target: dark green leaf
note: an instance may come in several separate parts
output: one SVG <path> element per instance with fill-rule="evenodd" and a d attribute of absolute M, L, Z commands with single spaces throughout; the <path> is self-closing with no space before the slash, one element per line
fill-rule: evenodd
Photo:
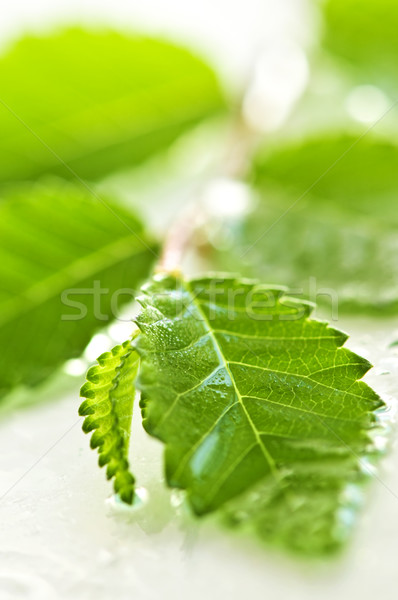
<path fill-rule="evenodd" d="M 185 489 L 193 510 L 200 516 L 225 506 L 234 522 L 249 522 L 263 538 L 294 550 L 312 553 L 332 551 L 341 544 L 349 527 L 347 512 L 352 510 L 347 491 L 361 481 L 362 460 L 372 452 L 371 432 L 377 421 L 374 411 L 383 405 L 379 397 L 360 379 L 369 369 L 369 363 L 342 346 L 348 336 L 322 322 L 309 319 L 310 306 L 287 297 L 282 289 L 221 276 L 188 281 L 169 275 L 160 275 L 144 288 L 145 295 L 140 299 L 143 309 L 137 321 L 141 331 L 135 346 L 142 359 L 137 387 L 141 389 L 144 426 L 148 432 L 166 443 L 165 458 L 167 482 L 171 486 Z"/>
<path fill-rule="evenodd" d="M 12 47 L 0 61 L 1 98 L 0 103 L 0 182 L 35 178 L 44 173 L 52 173 L 70 178 L 72 174 L 68 167 L 84 178 L 99 178 L 115 169 L 133 166 L 152 154 L 167 146 L 192 125 L 222 108 L 223 104 L 219 87 L 214 74 L 205 64 L 185 50 L 160 41 L 108 31 L 92 33 L 77 29 L 69 29 L 47 37 L 26 37 Z"/>
<path fill-rule="evenodd" d="M 114 317 L 119 305 L 131 300 L 140 281 L 147 277 L 153 261 L 156 248 L 135 216 L 106 199 L 102 202 L 97 198 L 68 184 L 55 182 L 16 188 L 0 200 L 0 342 L 2 357 L 0 368 L 0 390 L 2 394 L 18 384 L 35 385 L 52 373 L 65 360 L 80 355 L 96 330 L 104 326 Z"/>
<path fill-rule="evenodd" d="M 131 424 L 135 391 L 134 385 L 139 363 L 139 357 L 132 347 L 131 342 L 127 341 L 123 345 L 117 346 L 110 352 L 102 354 L 98 359 L 98 364 L 90 368 L 87 374 L 87 381 L 81 390 L 81 396 L 87 399 L 80 405 L 79 414 L 86 417 L 83 424 L 83 432 L 88 433 L 94 431 L 90 444 L 93 449 L 98 448 L 100 468 L 107 465 L 107 479 L 114 478 L 114 490 L 124 502 L 131 504 L 134 497 L 134 478 L 129 469 L 128 455 Z"/>

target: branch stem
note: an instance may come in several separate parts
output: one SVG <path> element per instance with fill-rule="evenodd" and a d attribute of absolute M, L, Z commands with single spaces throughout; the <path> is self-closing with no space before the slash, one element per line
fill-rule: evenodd
<path fill-rule="evenodd" d="M 209 220 L 209 214 L 205 214 L 201 201 L 202 192 L 198 191 L 194 199 L 175 221 L 166 237 L 161 257 L 156 268 L 156 272 L 180 272 L 183 258 L 187 250 L 195 244 L 194 240 L 197 229 Z M 258 133 L 249 127 L 239 111 L 234 120 L 226 144 L 226 149 L 221 160 L 219 171 L 221 177 L 236 179 L 243 177 L 248 169 L 250 159 L 258 144 L 259 138 Z"/>
<path fill-rule="evenodd" d="M 203 221 L 203 213 L 199 202 L 193 201 L 180 215 L 171 227 L 164 244 L 162 254 L 156 268 L 156 272 L 176 272 L 180 271 L 183 258 L 186 252 L 191 245 L 196 231 L 199 226 Z"/>

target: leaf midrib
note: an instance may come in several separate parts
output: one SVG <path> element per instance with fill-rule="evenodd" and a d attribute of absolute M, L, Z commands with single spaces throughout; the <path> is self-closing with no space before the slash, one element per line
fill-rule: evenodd
<path fill-rule="evenodd" d="M 21 295 L 6 302 L 1 306 L 0 327 L 45 302 L 56 297 L 65 289 L 77 283 L 118 263 L 127 257 L 144 253 L 145 249 L 134 248 L 135 242 L 134 238 L 130 235 L 102 247 L 96 251 L 70 263 L 66 267 L 26 289 Z"/>
<path fill-rule="evenodd" d="M 139 138 L 151 133 L 155 130 L 160 131 L 179 126 L 196 117 L 203 110 L 211 110 L 217 108 L 217 98 L 205 98 L 207 99 L 194 109 L 191 105 L 182 110 L 168 120 L 167 124 L 155 125 L 161 122 L 159 114 L 149 113 L 145 119 L 141 118 L 139 122 L 135 122 L 128 128 L 121 129 L 119 120 L 107 131 L 106 142 L 109 147 L 117 141 L 131 140 L 132 136 Z M 129 98 L 137 99 L 142 102 L 145 98 L 150 99 L 154 89 L 158 92 L 170 90 L 170 84 L 166 82 L 161 86 L 131 92 L 119 98 L 113 99 L 103 103 L 95 104 L 93 108 L 86 108 L 63 117 L 57 118 L 36 129 L 44 139 L 57 129 L 72 131 L 75 124 L 84 121 L 84 117 L 92 116 L 93 110 L 99 113 L 105 112 L 111 114 L 111 108 L 118 104 L 128 103 Z M 25 133 L 18 135 L 12 134 L 5 138 L 5 142 L 14 142 L 19 139 L 24 139 Z M 70 162 L 88 154 L 82 151 L 73 156 L 69 154 L 65 159 Z M 191 82 L 196 83 L 196 77 L 192 77 L 182 80 L 177 80 L 180 85 Z M 202 79 L 197 86 L 201 87 L 203 83 Z M 108 116 L 108 125 L 112 124 Z M 115 132 L 121 134 L 115 138 Z"/>
<path fill-rule="evenodd" d="M 259 446 L 270 469 L 272 474 L 276 477 L 277 471 L 275 462 L 262 440 L 258 431 L 253 422 L 244 404 L 243 399 L 237 386 L 235 380 L 227 362 L 224 357 L 220 346 L 209 321 L 197 301 L 197 297 L 193 292 L 188 282 L 186 283 L 187 289 L 192 299 L 192 304 L 196 309 L 199 314 L 204 325 L 207 330 L 220 363 L 227 373 L 233 386 L 238 401 L 244 413 L 248 423 L 253 432 L 256 442 Z"/>

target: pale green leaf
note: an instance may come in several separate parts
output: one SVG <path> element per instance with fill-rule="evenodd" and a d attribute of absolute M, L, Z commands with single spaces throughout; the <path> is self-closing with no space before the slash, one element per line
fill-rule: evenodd
<path fill-rule="evenodd" d="M 168 485 L 185 489 L 194 512 L 200 515 L 225 507 L 234 522 L 249 522 L 263 538 L 293 550 L 314 553 L 332 551 L 341 544 L 348 526 L 345 509 L 349 510 L 348 490 L 362 481 L 362 460 L 372 452 L 371 432 L 377 423 L 375 411 L 383 405 L 379 397 L 360 379 L 371 367 L 368 362 L 342 346 L 348 337 L 322 322 L 309 319 L 310 306 L 288 297 L 282 289 L 221 276 L 186 281 L 171 275 L 160 275 L 144 288 L 143 309 L 137 321 L 141 331 L 135 346 L 141 357 L 141 367 L 137 387 L 142 390 L 142 404 L 145 430 L 165 443 L 165 466 Z"/>
<path fill-rule="evenodd" d="M 258 191 L 258 202 L 253 211 L 234 229 L 231 246 L 217 252 L 213 257 L 218 268 L 234 269 L 237 263 L 244 275 L 287 285 L 301 297 L 308 298 L 321 304 L 333 304 L 336 315 L 338 310 L 369 313 L 381 316 L 398 313 L 398 213 L 396 209 L 396 191 L 398 187 L 398 149 L 396 145 L 379 140 L 369 135 L 361 139 L 346 135 L 330 135 L 310 139 L 273 151 L 265 151 L 256 157 L 251 179 Z"/>
<path fill-rule="evenodd" d="M 100 468 L 107 465 L 106 475 L 108 479 L 114 478 L 114 490 L 125 503 L 132 504 L 134 496 L 134 478 L 130 471 L 128 457 L 131 424 L 135 391 L 134 384 L 140 359 L 128 340 L 122 345 L 117 346 L 111 351 L 103 354 L 97 359 L 98 364 L 90 368 L 87 374 L 87 381 L 81 389 L 80 395 L 86 399 L 79 408 L 79 414 L 86 417 L 83 424 L 83 432 L 88 433 L 94 431 L 90 444 L 93 449 L 98 448 Z"/>
<path fill-rule="evenodd" d="M 96 330 L 102 328 L 113 319 L 122 304 L 133 299 L 137 287 L 149 274 L 156 252 L 156 246 L 146 233 L 137 218 L 108 199 L 96 197 L 85 190 L 60 182 L 54 181 L 33 186 L 21 186 L 2 196 L 0 202 L 0 340 L 2 358 L 0 365 L 0 395 L 19 384 L 34 385 L 51 375 L 63 361 L 80 355 Z"/>
<path fill-rule="evenodd" d="M 104 30 L 90 32 L 74 28 L 41 37 L 27 36 L 17 43 L 0 59 L 1 94 L 0 99 L 0 182 L 35 178 L 44 173 L 52 173 L 69 178 L 73 176 L 70 168 L 83 178 L 93 179 L 101 177 L 115 169 L 133 166 L 152 154 L 166 147 L 192 125 L 220 110 L 224 105 L 215 75 L 207 65 L 186 50 L 158 40 Z"/>
<path fill-rule="evenodd" d="M 396 74 L 396 66 L 398 58 L 398 6 L 395 0 L 327 0 L 324 6 L 324 45 L 332 53 L 355 75 L 359 83 L 373 83 L 392 90 L 397 91 Z"/>

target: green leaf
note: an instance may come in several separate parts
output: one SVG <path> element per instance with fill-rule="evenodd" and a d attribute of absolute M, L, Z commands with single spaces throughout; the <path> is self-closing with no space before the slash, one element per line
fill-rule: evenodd
<path fill-rule="evenodd" d="M 346 522 L 347 490 L 361 481 L 361 461 L 372 452 L 371 432 L 376 424 L 375 410 L 383 405 L 381 399 L 360 378 L 369 370 L 369 363 L 342 346 L 348 337 L 322 322 L 309 319 L 310 306 L 288 297 L 282 289 L 222 276 L 184 281 L 177 276 L 159 274 L 144 290 L 145 295 L 140 299 L 143 309 L 137 321 L 141 332 L 135 346 L 142 359 L 137 387 L 142 390 L 142 405 L 145 429 L 166 444 L 165 463 L 168 485 L 185 489 L 193 511 L 200 516 L 225 506 L 234 521 L 249 521 L 263 538 L 294 550 L 312 553 L 333 551 L 342 541 L 348 526 Z"/>
<path fill-rule="evenodd" d="M 335 135 L 314 138 L 271 152 L 264 152 L 257 156 L 251 179 L 259 192 L 259 202 L 255 209 L 235 231 L 230 247 L 214 254 L 218 268 L 231 269 L 240 264 L 244 275 L 282 283 L 304 297 L 325 305 L 332 303 L 341 310 L 381 315 L 398 313 L 398 264 L 396 260 L 398 234 L 398 217 L 396 202 L 398 149 L 396 145 L 367 136 L 359 141 L 355 136 Z"/>
<path fill-rule="evenodd" d="M 133 166 L 152 154 L 166 147 L 191 126 L 223 108 L 221 92 L 215 76 L 208 66 L 185 50 L 158 40 L 107 31 L 88 32 L 78 29 L 67 29 L 45 37 L 25 37 L 10 49 L 0 60 L 0 78 L 2 85 L 0 108 L 0 182 L 35 178 L 44 173 L 52 173 L 69 179 L 75 171 L 81 178 L 96 179 L 116 169 Z"/>
<path fill-rule="evenodd" d="M 398 58 L 398 40 L 397 36 L 398 22 L 398 6 L 395 0 L 379 0 L 375 2 L 371 0 L 327 0 L 324 6 L 325 23 L 324 28 L 324 44 L 326 48 L 340 59 L 355 75 L 361 83 L 371 83 L 378 84 L 387 89 L 397 90 L 396 79 L 396 66 Z"/>
<path fill-rule="evenodd" d="M 34 385 L 53 374 L 54 370 L 67 359 L 79 356 L 97 329 L 102 328 L 114 318 L 119 307 L 134 297 L 135 287 L 149 274 L 156 251 L 156 247 L 134 215 L 107 199 L 96 197 L 69 184 L 54 181 L 46 183 L 14 188 L 0 199 L 0 345 L 2 352 L 0 367 L 0 396 L 18 384 Z"/>
<path fill-rule="evenodd" d="M 102 354 L 98 359 L 98 364 L 90 368 L 87 374 L 87 381 L 81 389 L 80 395 L 86 399 L 79 408 L 79 414 L 85 417 L 83 424 L 83 432 L 88 433 L 94 431 L 90 444 L 93 449 L 98 448 L 100 468 L 107 465 L 106 475 L 108 479 L 114 478 L 114 489 L 123 501 L 129 504 L 133 502 L 135 480 L 129 469 L 128 453 L 131 424 L 135 391 L 134 385 L 139 363 L 139 358 L 129 339 L 123 344 L 115 347 L 112 351 Z"/>

